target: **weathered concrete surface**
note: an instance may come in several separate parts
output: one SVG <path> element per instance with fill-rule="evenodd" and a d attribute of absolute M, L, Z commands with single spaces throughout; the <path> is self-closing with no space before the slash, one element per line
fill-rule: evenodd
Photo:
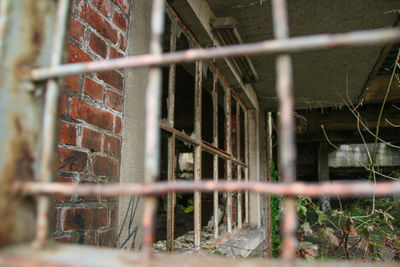
<path fill-rule="evenodd" d="M 258 230 L 250 230 L 242 232 L 232 236 L 225 241 L 221 244 L 217 246 L 217 250 L 223 255 L 230 256 L 238 256 L 247 257 L 250 255 L 258 252 L 261 243 L 265 243 L 265 234 L 264 230 L 256 229 Z"/>
<path fill-rule="evenodd" d="M 8 0 L 3 0 L 0 16 L 0 144 L 0 216 L 1 220 L 0 227 L 0 246 L 9 245 L 13 243 L 29 240 L 33 237 L 35 229 L 35 204 L 32 198 L 16 198 L 7 191 L 12 183 L 16 181 L 33 181 L 38 173 L 38 160 L 40 149 L 40 138 L 42 125 L 43 107 L 43 99 L 41 90 L 35 90 L 35 85 L 24 76 L 31 68 L 49 66 L 50 48 L 54 16 L 56 2 L 52 1 Z"/>
<path fill-rule="evenodd" d="M 121 184 L 125 183 L 144 182 L 144 157 L 145 113 L 145 92 L 147 84 L 148 69 L 144 68 L 127 70 L 127 72 L 124 107 L 122 151 L 121 175 L 120 180 Z M 143 240 L 142 227 L 141 221 L 142 217 L 143 201 L 137 197 L 133 198 L 125 197 L 120 197 L 120 203 L 119 207 L 121 235 L 119 239 L 120 246 L 124 245 L 124 248 L 139 248 Z M 129 47 L 129 55 L 135 55 L 148 53 L 150 35 L 147 29 L 150 29 L 151 9 L 151 1 L 145 0 L 139 0 L 134 2 L 133 12 L 131 12 L 129 39 L 128 43 Z"/>

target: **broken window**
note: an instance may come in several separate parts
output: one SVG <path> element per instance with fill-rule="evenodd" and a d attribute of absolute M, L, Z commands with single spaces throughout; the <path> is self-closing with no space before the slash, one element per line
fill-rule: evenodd
<path fill-rule="evenodd" d="M 247 169 L 247 165 L 244 153 L 247 142 L 244 129 L 244 119 L 246 108 L 232 91 L 228 84 L 224 84 L 219 76 L 218 71 L 212 62 L 196 62 L 171 65 L 168 70 L 163 69 L 162 119 L 161 124 L 163 138 L 161 144 L 161 180 L 214 180 L 225 179 L 229 181 L 236 181 L 245 177 L 240 174 Z M 248 208 L 243 202 L 242 193 L 204 194 L 196 193 L 194 194 L 181 194 L 169 193 L 168 197 L 159 198 L 159 205 L 157 217 L 157 230 L 155 247 L 160 250 L 174 251 L 184 251 L 189 248 L 193 249 L 217 238 L 222 233 L 230 232 L 243 226 L 243 220 L 242 216 Z M 166 23 L 167 30 L 164 39 L 164 51 L 184 50 L 198 46 L 185 29 L 178 23 Z M 168 22 L 177 20 L 172 13 L 167 12 Z"/>

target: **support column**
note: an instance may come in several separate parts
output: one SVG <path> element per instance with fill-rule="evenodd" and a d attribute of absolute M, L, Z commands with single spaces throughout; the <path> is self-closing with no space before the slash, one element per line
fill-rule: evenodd
<path fill-rule="evenodd" d="M 248 110 L 249 118 L 248 116 L 249 138 L 249 175 L 249 181 L 254 182 L 260 182 L 260 151 L 258 135 L 259 132 L 258 127 L 258 110 Z M 257 193 L 251 192 L 249 195 L 249 221 L 250 227 L 255 228 L 259 228 L 261 225 L 261 196 Z"/>
<path fill-rule="evenodd" d="M 329 180 L 329 163 L 328 165 L 329 146 L 325 141 L 324 143 L 320 143 L 318 153 L 318 179 L 320 183 L 323 182 L 328 182 Z M 329 211 L 331 207 L 330 204 L 330 197 L 328 196 L 323 196 L 321 199 L 321 208 L 323 212 L 325 212 Z"/>

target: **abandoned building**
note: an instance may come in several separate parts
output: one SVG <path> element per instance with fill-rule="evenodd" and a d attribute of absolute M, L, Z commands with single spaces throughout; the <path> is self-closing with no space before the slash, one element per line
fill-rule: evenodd
<path fill-rule="evenodd" d="M 271 252 L 271 222 L 269 194 L 284 196 L 282 207 L 290 215 L 283 230 L 283 259 L 294 259 L 295 208 L 292 196 L 306 194 L 321 197 L 329 207 L 328 194 L 365 195 L 378 191 L 376 183 L 357 189 L 357 183 L 332 185 L 332 192 L 321 185 L 295 187 L 297 181 L 318 183 L 333 180 L 360 180 L 368 176 L 371 166 L 365 152 L 378 148 L 377 181 L 382 183 L 381 195 L 400 194 L 400 186 L 396 180 L 389 185 L 385 178 L 400 167 L 400 140 L 399 39 L 400 0 L 287 1 L 287 8 L 284 0 L 170 0 L 166 1 L 134 0 L 0 0 L 0 146 L 0 213 L 4 220 L 0 225 L 0 265 L 25 266 L 34 263 L 122 266 L 136 264 L 137 258 L 128 259 L 126 255 L 153 249 L 159 252 L 186 253 L 221 244 L 220 249 L 224 255 L 247 257 L 262 249 L 268 257 Z M 271 179 L 271 162 L 279 172 L 276 182 Z M 107 247 L 124 251 L 103 250 L 101 254 L 93 246 Z M 34 247 L 20 245 L 33 240 Z M 68 258 L 71 253 L 82 256 L 74 259 Z M 235 264 L 228 261 L 217 264 Z"/>

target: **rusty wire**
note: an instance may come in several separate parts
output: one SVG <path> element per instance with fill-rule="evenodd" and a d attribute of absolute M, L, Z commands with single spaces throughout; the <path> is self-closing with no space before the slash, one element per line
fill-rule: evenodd
<path fill-rule="evenodd" d="M 43 116 L 42 148 L 40 158 L 40 168 L 38 180 L 42 182 L 51 182 L 54 177 L 54 160 L 56 156 L 57 120 L 58 100 L 60 93 L 57 79 L 48 79 L 45 96 L 45 103 Z M 56 18 L 54 30 L 54 36 L 52 49 L 50 59 L 50 67 L 56 67 L 61 63 L 67 24 L 69 5 L 69 0 L 60 0 L 57 5 Z M 35 246 L 42 247 L 48 236 L 48 217 L 50 206 L 50 199 L 44 195 L 37 198 L 36 236 L 34 242 Z"/>
<path fill-rule="evenodd" d="M 279 102 L 279 110 L 280 114 L 279 118 L 280 130 L 281 134 L 280 136 L 279 151 L 280 163 L 282 167 L 282 181 L 286 184 L 290 184 L 296 181 L 296 155 L 295 130 L 294 107 L 293 79 L 292 64 L 291 57 L 287 54 L 283 54 L 278 56 L 276 60 L 276 89 Z M 293 261 L 296 256 L 296 226 L 297 228 L 296 199 L 293 197 L 288 197 L 283 200 L 284 215 L 282 226 L 282 243 L 281 255 L 284 261 Z M 275 38 L 279 40 L 286 40 L 289 36 L 289 25 L 286 0 L 273 0 L 272 3 L 273 13 L 272 11 Z"/>
<path fill-rule="evenodd" d="M 360 31 L 337 34 L 327 34 L 288 38 L 283 40 L 272 40 L 255 43 L 203 49 L 190 49 L 185 51 L 181 51 L 156 55 L 147 54 L 147 55 L 132 56 L 118 59 L 113 59 L 105 61 L 81 63 L 67 64 L 56 67 L 40 68 L 32 70 L 30 79 L 35 80 L 40 80 L 84 73 L 98 72 L 117 69 L 132 68 L 151 66 L 168 65 L 178 63 L 191 62 L 216 58 L 220 58 L 236 56 L 250 55 L 292 53 L 321 49 L 331 49 L 336 47 L 373 45 L 400 40 L 400 29 L 382 29 L 378 30 Z"/>
<path fill-rule="evenodd" d="M 69 195 L 102 195 L 107 196 L 130 195 L 161 195 L 170 192 L 175 192 L 190 193 L 195 191 L 210 192 L 216 191 L 223 192 L 249 191 L 257 193 L 262 193 L 274 195 L 291 196 L 306 195 L 316 197 L 325 195 L 334 196 L 340 195 L 345 197 L 356 196 L 367 196 L 374 193 L 378 196 L 384 196 L 396 194 L 400 194 L 400 182 L 377 182 L 376 184 L 362 181 L 352 182 L 306 183 L 297 182 L 288 184 L 267 182 L 232 182 L 207 180 L 203 180 L 199 182 L 184 181 L 166 182 L 157 182 L 145 184 L 76 184 L 54 183 L 32 182 L 17 182 L 12 186 L 11 193 L 26 195 L 54 194 Z"/>
<path fill-rule="evenodd" d="M 145 146 L 144 179 L 145 183 L 151 183 L 155 181 L 159 178 L 159 168 L 160 138 L 160 129 L 158 125 L 161 102 L 162 71 L 160 67 L 154 67 L 149 70 L 148 83 L 146 93 L 146 114 L 145 137 Z M 152 10 L 151 27 L 150 53 L 156 56 L 162 53 L 162 38 L 164 27 L 165 0 L 153 0 Z M 147 258 L 151 255 L 154 237 L 154 217 L 157 210 L 157 199 L 154 197 L 146 196 L 144 204 L 143 221 L 143 227 L 144 237 L 143 246 L 141 251 L 144 257 Z"/>

